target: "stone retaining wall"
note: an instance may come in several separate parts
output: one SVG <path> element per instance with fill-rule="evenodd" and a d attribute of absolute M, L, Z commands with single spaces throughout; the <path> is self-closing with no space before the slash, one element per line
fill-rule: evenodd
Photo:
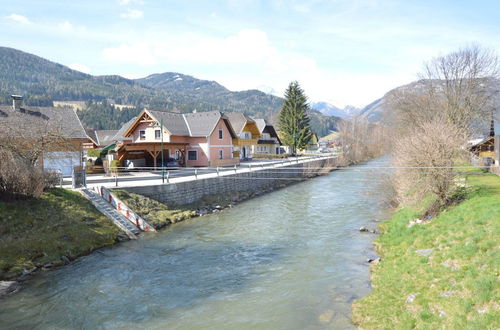
<path fill-rule="evenodd" d="M 273 168 L 253 169 L 251 172 L 239 173 L 210 178 L 202 178 L 191 181 L 150 186 L 121 188 L 127 191 L 149 197 L 151 198 L 170 205 L 183 205 L 193 203 L 208 195 L 229 194 L 236 192 L 256 192 L 261 189 L 277 186 L 287 185 L 295 182 L 299 179 L 305 179 L 328 173 L 337 166 L 337 158 L 332 157 L 330 158 L 323 158 L 301 163 L 294 163 L 287 165 Z"/>

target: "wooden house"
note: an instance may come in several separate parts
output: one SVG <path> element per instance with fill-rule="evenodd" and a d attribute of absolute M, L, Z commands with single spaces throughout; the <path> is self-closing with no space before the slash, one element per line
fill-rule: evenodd
<path fill-rule="evenodd" d="M 272 155 L 280 154 L 281 141 L 274 127 L 263 119 L 254 119 L 255 122 L 260 132 L 261 136 L 257 141 L 257 145 L 254 146 L 253 152 L 261 154 L 274 154 Z"/>
<path fill-rule="evenodd" d="M 255 121 L 251 118 L 241 113 L 227 113 L 226 115 L 230 123 L 234 130 L 236 137 L 232 141 L 234 148 L 235 153 L 235 157 L 244 160 L 252 158 L 252 154 L 253 150 L 255 150 L 258 143 L 258 139 L 261 138 L 261 133 Z"/>
<path fill-rule="evenodd" d="M 150 110 L 143 110 L 140 114 L 122 127 L 113 139 L 117 142 L 115 150 L 122 166 L 132 167 L 183 166 L 224 166 L 238 164 L 240 159 L 233 158 L 233 146 L 232 142 L 236 135 L 227 117 L 220 112 L 216 111 L 184 114 Z"/>

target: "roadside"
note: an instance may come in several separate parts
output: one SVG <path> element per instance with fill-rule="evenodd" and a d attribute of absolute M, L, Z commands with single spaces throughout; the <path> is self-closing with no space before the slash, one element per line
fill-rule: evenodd
<path fill-rule="evenodd" d="M 45 270 L 68 263 L 78 257 L 87 254 L 99 248 L 113 244 L 119 241 L 128 239 L 112 222 L 98 211 L 81 195 L 77 192 L 54 187 L 37 198 L 7 201 L 0 201 L 0 280 L 27 279 L 30 274 L 40 269 Z"/>
<path fill-rule="evenodd" d="M 388 328 L 405 329 L 409 328 L 490 329 L 497 328 L 500 321 L 500 251 L 498 243 L 500 239 L 500 177 L 477 170 L 470 170 L 466 175 L 467 188 L 455 197 L 458 203 L 443 210 L 434 218 L 421 219 L 430 205 L 430 201 L 422 201 L 418 207 L 401 209 L 388 221 L 381 224 L 382 235 L 374 242 L 382 261 L 372 266 L 372 293 L 353 304 L 353 322 L 362 329 Z"/>

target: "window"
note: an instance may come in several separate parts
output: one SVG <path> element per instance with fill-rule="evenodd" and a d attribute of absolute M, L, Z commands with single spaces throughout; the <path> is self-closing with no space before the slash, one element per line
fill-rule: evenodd
<path fill-rule="evenodd" d="M 224 139 L 223 138 L 223 130 L 221 129 L 219 129 L 218 134 L 220 140 Z"/>
<path fill-rule="evenodd" d="M 189 150 L 188 153 L 188 160 L 197 160 L 197 151 L 195 150 Z"/>
<path fill-rule="evenodd" d="M 246 139 L 250 139 L 251 137 L 250 133 L 248 132 L 245 132 L 241 133 L 241 138 Z"/>
<path fill-rule="evenodd" d="M 161 138 L 161 130 L 155 130 L 155 138 L 156 140 L 160 140 Z"/>
<path fill-rule="evenodd" d="M 139 136 L 140 140 L 145 140 L 146 138 L 145 134 L 145 130 L 140 130 L 139 132 Z"/>
<path fill-rule="evenodd" d="M 223 150 L 219 150 L 219 159 L 221 159 L 222 161 L 223 157 Z"/>

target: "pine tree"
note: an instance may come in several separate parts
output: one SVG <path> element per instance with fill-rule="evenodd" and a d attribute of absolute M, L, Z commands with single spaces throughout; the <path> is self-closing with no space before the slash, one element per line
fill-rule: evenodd
<path fill-rule="evenodd" d="M 307 114 L 309 107 L 307 103 L 307 97 L 297 81 L 292 81 L 285 92 L 285 100 L 280 110 L 279 117 L 279 128 L 283 137 L 282 142 L 292 148 L 292 154 L 295 155 L 298 149 L 303 149 L 307 145 L 311 138 L 313 133 L 310 127 L 310 119 Z"/>

